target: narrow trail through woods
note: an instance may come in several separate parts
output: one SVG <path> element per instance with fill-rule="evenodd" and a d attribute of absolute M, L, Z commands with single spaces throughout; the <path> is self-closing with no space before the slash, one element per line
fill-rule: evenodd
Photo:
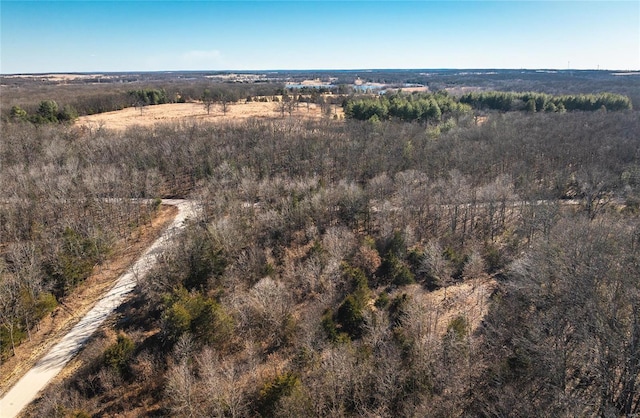
<path fill-rule="evenodd" d="M 118 280 L 115 284 L 78 323 L 11 388 L 0 400 L 0 417 L 6 418 L 18 416 L 23 409 L 36 398 L 38 394 L 64 367 L 68 363 L 113 311 L 121 305 L 136 286 L 138 277 L 144 275 L 155 265 L 157 258 L 165 249 L 177 232 L 184 228 L 186 219 L 196 214 L 198 207 L 194 202 L 185 200 L 174 200 L 168 199 L 162 201 L 163 204 L 175 206 L 178 210 L 178 214 L 164 232 Z"/>

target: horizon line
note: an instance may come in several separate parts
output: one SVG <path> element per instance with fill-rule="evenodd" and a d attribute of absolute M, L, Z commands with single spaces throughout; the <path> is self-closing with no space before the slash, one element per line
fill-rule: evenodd
<path fill-rule="evenodd" d="M 98 74 L 141 74 L 164 73 L 256 73 L 291 72 L 373 72 L 378 71 L 382 72 L 395 71 L 501 71 L 546 71 L 567 72 L 576 71 L 605 72 L 640 73 L 640 69 L 609 69 L 593 68 L 589 69 L 567 68 L 502 68 L 475 68 L 471 67 L 465 68 L 444 67 L 440 68 L 388 68 L 324 69 L 264 69 L 242 70 L 227 69 L 227 70 L 119 70 L 99 71 L 101 70 L 88 71 L 60 71 L 0 73 L 0 76 L 25 76 L 71 74 L 85 75 Z"/>

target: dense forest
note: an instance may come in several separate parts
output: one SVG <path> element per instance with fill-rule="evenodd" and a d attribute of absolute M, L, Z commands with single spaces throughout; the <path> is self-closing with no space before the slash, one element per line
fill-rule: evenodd
<path fill-rule="evenodd" d="M 559 95 L 555 96 L 542 93 L 535 93 L 529 92 L 523 93 L 501 92 L 483 92 L 479 93 L 469 93 L 462 96 L 459 102 L 471 105 L 475 108 L 485 108 L 495 110 L 510 111 L 517 110 L 554 112 L 563 111 L 584 111 L 607 110 L 615 111 L 632 109 L 632 104 L 629 98 L 623 95 L 608 93 L 581 95 Z"/>
<path fill-rule="evenodd" d="M 300 120 L 293 117 L 235 123 L 159 124 L 152 129 L 82 131 L 71 124 L 35 124 L 6 120 L 2 124 L 0 180 L 4 199 L 0 207 L 0 333 L 3 357 L 86 276 L 88 269 L 108 256 L 110 245 L 153 215 L 159 202 L 143 204 L 128 199 L 176 197 L 198 200 L 203 208 L 152 273 L 141 279 L 133 297 L 84 350 L 81 366 L 67 379 L 49 388 L 30 410 L 32 416 L 79 416 L 128 414 L 132 416 L 484 416 L 629 416 L 640 412 L 640 281 L 640 119 L 626 98 L 613 95 L 593 96 L 621 106 L 594 104 L 593 112 L 571 111 L 568 96 L 510 92 L 518 106 L 491 112 L 490 93 L 456 98 L 444 94 L 354 98 L 344 104 L 348 120 Z M 354 117 L 374 100 L 387 106 L 387 117 Z M 463 286 L 484 314 L 475 319 L 457 298 Z M 545 103 L 527 112 L 526 103 L 540 99 Z M 233 97 L 246 97 L 249 87 L 239 86 Z M 202 99 L 205 87 L 192 94 Z M 557 111 L 543 111 L 550 102 Z M 71 103 L 52 95 L 47 99 Z"/>
<path fill-rule="evenodd" d="M 608 93 L 604 93 L 596 95 L 578 95 L 556 96 L 540 93 L 524 93 L 489 91 L 467 93 L 458 98 L 450 96 L 446 91 L 433 94 L 417 93 L 409 95 L 395 92 L 374 97 L 369 96 L 361 97 L 353 96 L 346 99 L 343 104 L 345 115 L 350 118 L 361 120 L 385 120 L 394 118 L 410 122 L 434 123 L 453 118 L 458 119 L 461 115 L 471 113 L 472 109 L 478 110 L 544 112 L 589 111 L 602 110 L 609 111 L 632 110 L 631 100 L 626 96 Z"/>

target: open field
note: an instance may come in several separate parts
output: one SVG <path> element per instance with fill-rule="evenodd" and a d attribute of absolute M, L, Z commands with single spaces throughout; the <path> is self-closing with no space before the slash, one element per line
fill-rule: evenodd
<path fill-rule="evenodd" d="M 167 123 L 186 122 L 190 123 L 230 121 L 240 121 L 257 118 L 262 119 L 273 119 L 281 117 L 281 112 L 277 109 L 278 103 L 272 102 L 261 102 L 233 103 L 229 104 L 226 115 L 222 111 L 220 105 L 213 104 L 209 115 L 202 103 L 175 103 L 149 106 L 142 108 L 127 108 L 122 110 L 81 117 L 76 121 L 76 126 L 83 126 L 89 129 L 101 127 L 117 130 L 123 130 L 129 127 L 138 125 L 147 127 L 160 123 Z M 309 104 L 308 108 L 306 103 L 302 103 L 291 113 L 292 118 L 319 119 L 323 117 L 320 107 L 315 104 Z M 333 105 L 331 114 L 343 118 L 342 108 Z M 284 115 L 289 118 L 288 113 Z"/>

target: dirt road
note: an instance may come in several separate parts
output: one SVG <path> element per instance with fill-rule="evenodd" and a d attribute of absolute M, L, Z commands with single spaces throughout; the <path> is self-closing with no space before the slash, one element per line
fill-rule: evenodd
<path fill-rule="evenodd" d="M 0 399 L 0 418 L 19 416 L 20 411 L 36 398 L 37 394 L 53 379 L 82 347 L 88 339 L 117 307 L 124 302 L 130 292 L 135 288 L 138 277 L 147 273 L 156 262 L 156 256 L 161 253 L 169 243 L 174 235 L 184 227 L 184 222 L 187 218 L 196 214 L 197 208 L 194 202 L 183 200 L 163 200 L 163 204 L 172 205 L 178 208 L 178 213 L 173 221 L 163 233 L 127 271 L 92 309 L 43 357 Z"/>

